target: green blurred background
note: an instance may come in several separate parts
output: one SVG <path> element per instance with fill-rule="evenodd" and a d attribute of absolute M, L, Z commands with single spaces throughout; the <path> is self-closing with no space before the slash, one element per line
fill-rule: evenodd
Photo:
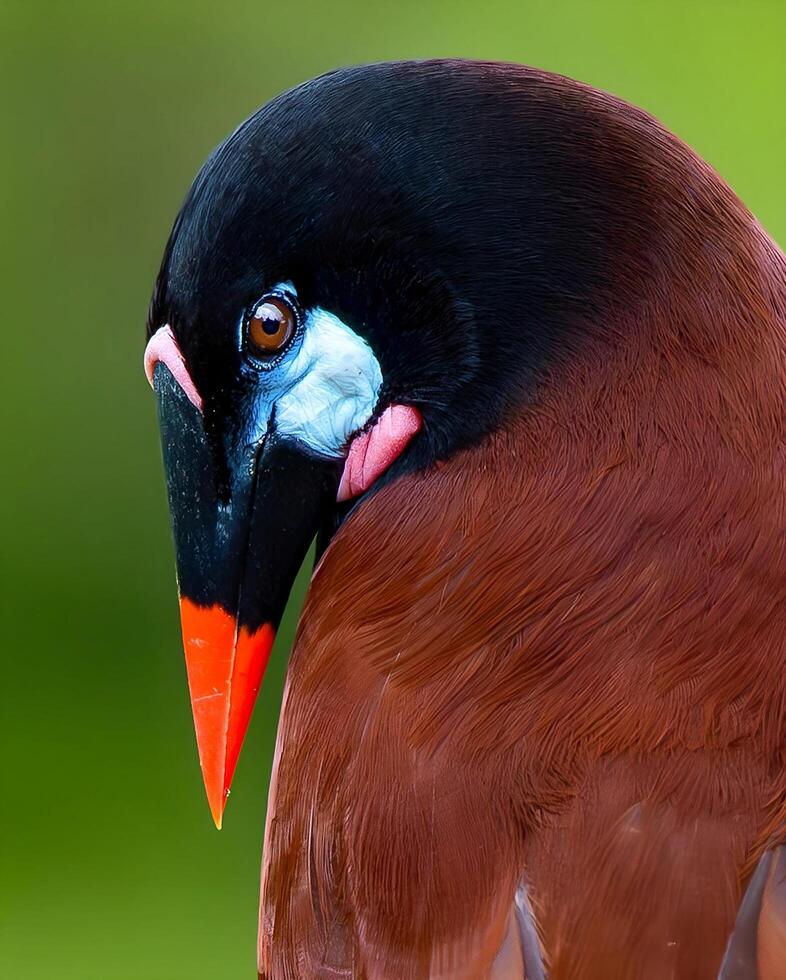
<path fill-rule="evenodd" d="M 783 1 L 571 2 L 297 2 L 2 2 L 0 6 L 0 80 L 4 109 L 0 180 L 1 219 L 3 447 L 2 510 L 2 818 L 0 974 L 5 978 L 76 980 L 230 980 L 254 976 L 257 893 L 264 810 L 281 682 L 296 609 L 290 608 L 238 771 L 223 833 L 214 831 L 201 786 L 180 649 L 172 558 L 153 402 L 141 370 L 145 310 L 166 235 L 189 182 L 211 148 L 252 110 L 282 89 L 336 65 L 382 59 L 455 55 L 525 62 L 568 74 L 615 92 L 655 113 L 718 168 L 776 238 L 786 243 L 786 5 Z"/>

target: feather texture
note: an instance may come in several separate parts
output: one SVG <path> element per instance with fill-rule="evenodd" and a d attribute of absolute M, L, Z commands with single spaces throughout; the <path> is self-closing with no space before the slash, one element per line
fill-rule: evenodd
<path fill-rule="evenodd" d="M 378 980 L 493 978 L 504 954 L 517 961 L 509 930 L 517 890 L 525 886 L 549 980 L 716 980 L 748 878 L 765 850 L 786 840 L 786 446 L 786 260 L 725 184 L 687 148 L 638 110 L 560 79 L 567 103 L 591 102 L 596 130 L 564 138 L 610 163 L 659 235 L 636 237 L 636 221 L 609 219 L 608 236 L 619 245 L 612 306 L 585 310 L 581 345 L 550 364 L 538 386 L 489 437 L 426 470 L 393 480 L 360 502 L 332 540 L 313 577 L 289 669 L 268 817 L 260 926 L 260 975 L 269 979 L 348 976 Z M 783 945 L 783 885 L 768 892 L 758 955 L 768 964 Z"/>

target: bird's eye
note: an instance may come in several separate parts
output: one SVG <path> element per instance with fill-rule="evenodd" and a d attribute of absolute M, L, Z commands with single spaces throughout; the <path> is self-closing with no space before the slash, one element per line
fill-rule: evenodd
<path fill-rule="evenodd" d="M 269 296 L 262 299 L 254 308 L 248 320 L 247 329 L 248 344 L 252 353 L 264 357 L 281 352 L 294 334 L 297 322 L 295 311 L 286 300 L 278 296 Z"/>

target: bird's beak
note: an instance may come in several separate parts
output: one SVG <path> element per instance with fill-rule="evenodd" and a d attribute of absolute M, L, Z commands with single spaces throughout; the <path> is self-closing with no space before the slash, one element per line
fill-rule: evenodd
<path fill-rule="evenodd" d="M 271 426 L 263 441 L 233 449 L 228 456 L 228 487 L 219 492 L 199 399 L 178 374 L 177 363 L 171 357 L 169 365 L 160 360 L 149 368 L 157 396 L 164 460 L 175 543 L 181 620 L 189 686 L 200 761 L 210 809 L 219 828 L 237 760 L 283 610 L 293 582 L 314 535 L 335 501 L 340 472 L 339 463 L 311 457 L 295 446 L 280 440 Z"/>

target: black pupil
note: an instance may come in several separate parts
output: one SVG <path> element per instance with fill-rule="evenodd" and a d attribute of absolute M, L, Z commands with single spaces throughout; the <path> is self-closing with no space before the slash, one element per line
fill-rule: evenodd
<path fill-rule="evenodd" d="M 265 333 L 269 335 L 274 335 L 278 333 L 284 319 L 283 314 L 269 314 L 265 313 L 262 318 L 262 328 Z"/>

